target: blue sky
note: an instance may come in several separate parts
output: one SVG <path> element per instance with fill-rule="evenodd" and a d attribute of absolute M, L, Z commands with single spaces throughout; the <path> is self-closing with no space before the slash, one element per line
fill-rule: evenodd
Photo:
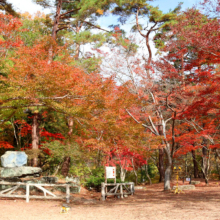
<path fill-rule="evenodd" d="M 182 10 L 186 10 L 188 8 L 192 7 L 197 4 L 198 4 L 199 0 L 184 0 L 180 1 L 174 0 L 154 0 L 154 2 L 149 3 L 154 6 L 158 6 L 160 10 L 161 10 L 164 12 L 169 12 L 169 10 L 173 10 L 178 4 L 180 2 L 182 2 Z M 98 22 L 101 27 L 108 28 L 108 26 L 112 24 L 112 23 L 116 24 L 120 23 L 117 21 L 117 17 L 110 15 L 106 17 L 98 21 Z M 125 25 L 121 27 L 127 31 L 128 31 L 128 28 L 129 24 Z M 128 23 L 132 23 L 130 20 Z M 131 27 L 131 24 L 130 25 Z"/>
<path fill-rule="evenodd" d="M 191 7 L 199 2 L 198 0 L 184 0 L 180 1 L 174 0 L 155 0 L 155 1 L 151 3 L 151 4 L 155 6 L 159 6 L 159 8 L 165 12 L 167 12 L 171 9 L 174 9 L 176 5 L 177 6 L 179 2 L 183 2 L 182 9 L 183 7 L 183 11 L 184 10 Z"/>
<path fill-rule="evenodd" d="M 23 12 L 27 11 L 31 13 L 37 12 L 38 10 L 42 10 L 42 8 L 38 5 L 37 5 L 31 0 L 8 0 L 8 2 L 11 2 L 17 10 Z M 155 6 L 159 6 L 159 8 L 165 12 L 168 12 L 170 8 L 171 9 L 172 9 L 181 1 L 175 0 L 154 0 L 151 4 Z M 191 7 L 195 4 L 199 2 L 199 0 L 183 0 L 180 2 L 183 2 L 183 9 L 186 9 L 187 7 Z"/>
<path fill-rule="evenodd" d="M 23 12 L 27 11 L 31 14 L 35 13 L 38 11 L 43 11 L 43 10 L 40 6 L 35 4 L 32 0 L 7 0 L 12 3 L 16 10 Z M 177 6 L 180 1 L 176 0 L 153 0 L 155 1 L 150 3 L 155 6 L 159 6 L 159 9 L 163 10 L 164 12 L 168 12 L 171 8 L 171 10 L 175 8 Z M 104 28 L 109 28 L 107 27 L 113 23 L 116 24 L 118 24 L 117 19 L 115 16 L 110 15 L 108 16 L 103 18 L 98 21 L 99 25 L 103 27 Z M 183 10 L 192 6 L 199 2 L 199 0 L 182 0 L 183 4 L 182 6 Z M 129 26 L 131 26 L 131 24 L 128 24 L 123 27 L 127 31 Z M 48 12 L 50 11 L 46 11 L 46 13 Z"/>
<path fill-rule="evenodd" d="M 23 13 L 27 11 L 31 14 L 33 14 L 37 12 L 38 11 L 43 11 L 43 9 L 43 8 L 38 5 L 37 5 L 31 0 L 8 0 L 8 2 L 12 3 L 16 10 Z M 162 11 L 167 12 L 171 9 L 171 10 L 175 8 L 178 4 L 180 1 L 176 0 L 156 0 L 150 3 L 155 6 L 159 6 L 159 7 Z M 117 17 L 113 16 L 110 14 L 109 16 L 99 19 L 98 24 L 103 28 L 108 29 L 108 26 L 112 24 L 118 24 Z M 184 10 L 197 4 L 200 0 L 182 0 L 181 2 L 183 2 L 182 9 Z M 121 28 L 123 29 L 128 33 L 135 22 L 134 20 L 130 19 L 128 23 Z M 49 13 L 48 9 L 47 11 L 44 11 L 45 13 Z M 155 53 L 156 50 L 154 48 L 153 52 Z"/>

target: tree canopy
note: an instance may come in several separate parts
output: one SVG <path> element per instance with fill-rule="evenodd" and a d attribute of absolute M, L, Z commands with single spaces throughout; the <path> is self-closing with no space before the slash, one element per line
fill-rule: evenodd
<path fill-rule="evenodd" d="M 13 9 L 13 5 L 4 0 L 0 0 L 0 9 L 5 12 L 0 14 L 0 152 L 2 155 L 7 149 L 22 150 L 28 152 L 32 166 L 41 166 L 45 173 L 61 174 L 66 177 L 68 173 L 78 176 L 85 181 L 90 175 L 103 176 L 103 166 L 117 166 L 122 181 L 126 180 L 126 173 L 133 173 L 136 182 L 143 180 L 143 168 L 150 184 L 152 177 L 164 182 L 164 189 L 169 191 L 173 167 L 180 162 L 182 166 L 186 166 L 184 161 L 190 160 L 191 172 L 194 172 L 195 178 L 202 174 L 207 184 L 211 173 L 219 173 L 220 146 L 219 139 L 219 86 L 220 44 L 219 3 L 211 0 L 202 2 L 199 8 L 190 8 L 182 12 L 180 4 L 167 13 L 151 5 L 151 1 L 139 1 L 115 0 L 97 1 L 35 0 L 36 3 L 46 8 L 52 8 L 56 11 L 49 15 L 38 13 L 34 15 L 16 13 Z M 100 19 L 105 19 L 108 14 L 116 17 L 118 24 L 112 23 L 111 27 L 107 29 L 98 25 Z M 132 33 L 126 33 L 121 26 L 134 20 L 130 28 Z M 144 39 L 144 49 L 147 53 L 141 53 L 142 41 Z M 157 57 L 152 53 L 157 50 Z"/>

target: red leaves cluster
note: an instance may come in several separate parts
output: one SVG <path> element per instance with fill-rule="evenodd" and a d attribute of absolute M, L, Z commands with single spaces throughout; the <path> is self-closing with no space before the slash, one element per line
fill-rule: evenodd
<path fill-rule="evenodd" d="M 145 164 L 147 164 L 146 158 L 141 154 L 133 152 L 128 148 L 125 146 L 120 150 L 114 149 L 109 152 L 107 163 L 106 165 L 109 166 L 115 166 L 116 164 L 128 171 L 142 167 Z"/>
<path fill-rule="evenodd" d="M 11 48 L 20 46 L 23 43 L 20 38 L 19 35 L 20 30 L 19 29 L 22 25 L 21 21 L 17 18 L 14 18 L 13 16 L 0 13 L 0 47 L 5 49 L 1 49 L 4 51 L 7 48 Z M 1 50 L 0 52 L 2 52 Z"/>
<path fill-rule="evenodd" d="M 0 141 L 0 148 L 9 149 L 13 149 L 14 147 L 12 145 L 5 141 Z"/>
<path fill-rule="evenodd" d="M 40 132 L 40 135 L 41 137 L 45 137 L 47 141 L 48 140 L 52 140 L 50 139 L 55 140 L 63 140 L 66 138 L 60 133 L 51 133 L 47 131 L 44 129 Z"/>

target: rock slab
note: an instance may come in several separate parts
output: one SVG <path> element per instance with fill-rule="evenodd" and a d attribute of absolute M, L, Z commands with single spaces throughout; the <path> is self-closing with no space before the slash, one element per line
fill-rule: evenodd
<path fill-rule="evenodd" d="M 0 168 L 0 177 L 6 178 L 7 177 L 20 177 L 24 176 L 37 174 L 42 172 L 42 169 L 38 167 L 31 167 L 27 166 L 23 166 L 21 167 L 16 167 L 10 168 L 8 167 L 4 168 Z"/>
<path fill-rule="evenodd" d="M 23 166 L 23 165 L 27 164 L 27 156 L 25 152 L 19 151 L 8 151 L 3 155 L 1 157 L 1 163 L 2 167 L 8 168 L 19 167 Z"/>
<path fill-rule="evenodd" d="M 178 188 L 180 190 L 194 190 L 195 189 L 195 185 L 179 185 Z M 173 186 L 173 190 L 175 190 L 177 187 L 178 186 Z"/>
<path fill-rule="evenodd" d="M 43 183 L 52 183 L 53 184 L 58 182 L 58 177 L 55 177 L 43 176 L 40 181 Z"/>
<path fill-rule="evenodd" d="M 80 193 L 81 189 L 80 184 L 80 179 L 77 177 L 66 177 L 65 181 L 67 182 L 65 183 L 69 183 L 71 187 L 70 188 L 70 192 L 73 193 Z"/>
<path fill-rule="evenodd" d="M 147 188 L 144 186 L 134 186 L 134 190 L 143 190 Z"/>
<path fill-rule="evenodd" d="M 194 185 L 200 184 L 200 181 L 191 181 L 191 184 Z"/>

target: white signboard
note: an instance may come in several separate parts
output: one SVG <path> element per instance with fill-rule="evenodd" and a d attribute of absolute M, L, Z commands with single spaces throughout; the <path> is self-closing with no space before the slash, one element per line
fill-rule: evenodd
<path fill-rule="evenodd" d="M 190 181 L 190 178 L 186 178 L 186 181 Z"/>
<path fill-rule="evenodd" d="M 116 167 L 106 167 L 106 178 L 112 179 L 116 178 Z"/>

